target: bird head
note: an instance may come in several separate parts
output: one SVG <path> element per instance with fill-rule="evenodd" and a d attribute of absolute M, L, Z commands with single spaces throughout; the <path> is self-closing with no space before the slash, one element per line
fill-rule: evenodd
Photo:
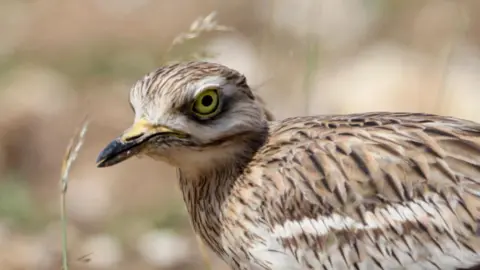
<path fill-rule="evenodd" d="M 245 77 L 236 71 L 219 64 L 204 62 L 186 62 L 162 67 L 148 74 L 134 84 L 130 92 L 130 103 L 135 115 L 133 125 L 122 134 L 106 146 L 97 158 L 97 167 L 105 167 L 117 164 L 133 156 L 142 155 L 147 155 L 181 168 L 204 166 L 206 162 L 227 160 L 237 153 L 247 150 L 266 133 L 267 121 L 272 119 L 271 115 L 264 107 L 263 102 L 254 95 L 247 84 Z"/>

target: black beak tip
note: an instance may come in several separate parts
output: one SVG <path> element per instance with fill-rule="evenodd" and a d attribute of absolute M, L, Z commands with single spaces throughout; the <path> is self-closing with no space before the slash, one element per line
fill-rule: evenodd
<path fill-rule="evenodd" d="M 107 167 L 114 164 L 109 164 L 109 160 L 116 156 L 116 155 L 118 151 L 121 147 L 121 143 L 116 139 L 110 143 L 101 151 L 96 160 L 96 166 L 99 168 Z"/>
<path fill-rule="evenodd" d="M 108 160 L 108 155 L 106 155 L 105 150 L 105 148 L 98 156 L 96 160 L 96 166 L 99 168 L 107 167 L 106 162 L 107 158 Z"/>
<path fill-rule="evenodd" d="M 135 141 L 135 140 L 127 142 L 123 142 L 117 138 L 111 142 L 101 151 L 96 160 L 96 167 L 100 168 L 112 166 L 121 162 L 133 156 L 140 151 L 139 145 L 143 142 L 141 141 Z"/>
<path fill-rule="evenodd" d="M 97 157 L 96 163 L 96 167 L 99 168 L 107 167 L 105 164 L 104 159 L 102 159 L 99 157 L 98 159 Z"/>

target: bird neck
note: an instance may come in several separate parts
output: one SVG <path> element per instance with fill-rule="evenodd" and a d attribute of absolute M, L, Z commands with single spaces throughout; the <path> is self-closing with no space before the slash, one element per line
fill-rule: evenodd
<path fill-rule="evenodd" d="M 195 230 L 209 246 L 213 249 L 217 246 L 214 242 L 219 240 L 223 219 L 227 210 L 226 204 L 228 201 L 229 197 L 233 196 L 235 187 L 239 187 L 237 183 L 257 152 L 265 143 L 268 137 L 268 128 L 260 132 L 250 134 L 235 143 L 233 148 L 223 149 L 228 152 L 222 159 L 217 159 L 203 162 L 211 163 L 209 166 L 204 166 L 203 170 L 184 168 L 179 169 L 180 186 L 193 226 Z M 229 149 L 235 151 L 227 151 Z"/>

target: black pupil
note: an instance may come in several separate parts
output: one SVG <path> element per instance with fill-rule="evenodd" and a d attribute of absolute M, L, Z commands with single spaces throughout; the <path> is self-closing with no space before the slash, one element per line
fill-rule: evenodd
<path fill-rule="evenodd" d="M 213 100 L 212 96 L 208 95 L 204 96 L 201 100 L 201 104 L 206 107 L 210 106 L 211 104 L 212 106 Z"/>

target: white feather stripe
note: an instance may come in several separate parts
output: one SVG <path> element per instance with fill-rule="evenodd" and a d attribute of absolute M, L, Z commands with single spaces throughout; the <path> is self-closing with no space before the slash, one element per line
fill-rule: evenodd
<path fill-rule="evenodd" d="M 293 237 L 300 234 L 308 234 L 320 236 L 325 235 L 332 231 L 349 230 L 358 230 L 381 229 L 391 225 L 399 229 L 401 228 L 401 224 L 405 222 L 429 222 L 437 226 L 443 227 L 448 225 L 442 219 L 437 217 L 440 213 L 436 210 L 433 204 L 418 200 L 402 204 L 394 204 L 374 212 L 368 211 L 365 214 L 366 223 L 364 224 L 349 217 L 335 213 L 329 216 L 320 216 L 315 219 L 307 218 L 299 220 L 288 220 L 282 224 L 276 224 L 273 229 L 273 236 L 283 238 Z"/>

